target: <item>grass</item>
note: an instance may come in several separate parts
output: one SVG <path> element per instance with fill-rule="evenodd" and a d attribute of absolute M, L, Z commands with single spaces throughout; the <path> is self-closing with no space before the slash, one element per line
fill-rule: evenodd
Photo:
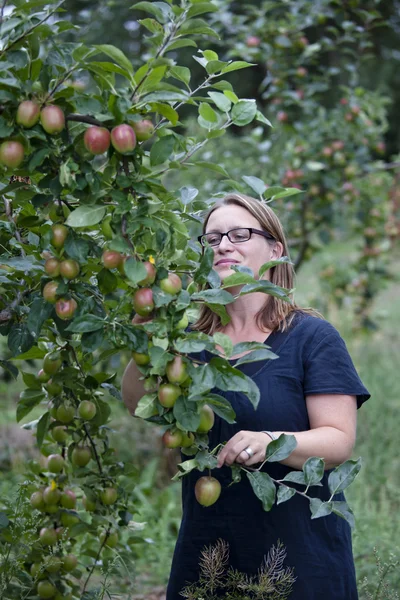
<path fill-rule="evenodd" d="M 400 332 L 396 324 L 400 323 L 399 283 L 395 282 L 381 292 L 376 302 L 374 316 L 380 323 L 380 330 L 369 334 L 354 335 L 351 330 L 351 314 L 345 309 L 331 311 L 329 318 L 345 339 L 360 376 L 373 397 L 358 412 L 358 434 L 354 457 L 362 456 L 363 467 L 359 475 L 348 491 L 347 498 L 356 516 L 356 527 L 353 537 L 355 560 L 361 600 L 387 600 L 395 595 L 377 593 L 379 576 L 376 564 L 376 550 L 384 564 L 392 560 L 391 553 L 400 558 L 400 488 L 399 483 L 400 461 L 398 447 L 400 436 L 400 381 L 398 375 L 398 349 L 400 345 Z M 121 460 L 131 462 L 139 469 L 139 482 L 133 493 L 140 521 L 143 523 L 143 540 L 131 548 L 136 560 L 136 587 L 134 591 L 147 597 L 153 587 L 166 585 L 180 518 L 180 485 L 169 482 L 175 461 L 161 449 L 159 430 L 135 419 L 127 419 L 127 411 L 115 401 L 113 408 L 114 443 Z M 319 292 L 318 273 L 320 266 L 346 259 L 353 250 L 355 245 L 339 243 L 331 246 L 303 268 L 298 276 L 296 298 L 300 305 L 307 306 L 314 303 Z M 23 472 L 23 460 L 9 463 L 1 458 L 11 458 L 19 443 L 17 435 L 7 451 L 0 443 L 0 467 L 3 471 L 0 486 L 0 495 L 10 494 Z M 0 383 L 0 439 L 4 439 L 4 431 L 15 423 L 15 407 L 21 385 Z M 386 579 L 392 590 L 400 589 L 400 567 L 390 569 Z M 398 253 L 393 258 L 393 265 L 398 264 Z"/>

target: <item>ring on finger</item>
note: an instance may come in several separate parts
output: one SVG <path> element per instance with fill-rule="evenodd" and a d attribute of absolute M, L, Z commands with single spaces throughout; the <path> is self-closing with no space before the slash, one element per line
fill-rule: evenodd
<path fill-rule="evenodd" d="M 249 446 L 243 451 L 247 453 L 249 458 L 251 458 L 254 454 L 254 452 L 250 446 Z"/>

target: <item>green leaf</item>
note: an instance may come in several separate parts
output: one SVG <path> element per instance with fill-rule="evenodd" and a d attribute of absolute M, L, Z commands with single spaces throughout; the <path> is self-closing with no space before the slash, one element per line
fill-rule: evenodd
<path fill-rule="evenodd" d="M 14 324 L 11 329 L 8 338 L 8 346 L 13 356 L 26 352 L 33 346 L 34 342 L 34 338 L 30 332 L 26 324 Z"/>
<path fill-rule="evenodd" d="M 197 16 L 201 14 L 218 11 L 218 7 L 210 2 L 199 2 L 197 3 L 192 5 L 189 9 L 187 13 L 187 15 L 189 18 Z"/>
<path fill-rule="evenodd" d="M 236 414 L 230 403 L 227 399 L 220 395 L 216 394 L 207 394 L 204 398 L 206 403 L 210 405 L 215 413 L 220 417 L 230 424 L 236 423 Z"/>
<path fill-rule="evenodd" d="M 278 439 L 270 442 L 267 447 L 266 452 L 265 459 L 269 462 L 279 462 L 285 459 L 293 452 L 297 445 L 296 439 L 294 435 L 281 434 Z"/>
<path fill-rule="evenodd" d="M 181 38 L 181 39 L 176 40 L 169 44 L 168 45 L 168 51 L 174 50 L 177 49 L 184 47 L 193 47 L 197 48 L 197 45 L 195 41 L 189 38 L 185 38 L 185 39 Z"/>
<path fill-rule="evenodd" d="M 34 338 L 38 338 L 42 327 L 45 321 L 51 317 L 53 310 L 53 306 L 48 302 L 42 298 L 35 298 L 31 305 L 28 317 L 26 323 L 26 325 L 29 331 L 34 337 Z"/>
<path fill-rule="evenodd" d="M 187 474 L 198 467 L 198 462 L 196 458 L 194 459 L 187 460 L 182 463 L 177 464 L 178 471 L 174 476 L 171 481 L 176 481 L 183 477 L 183 476 Z"/>
<path fill-rule="evenodd" d="M 175 139 L 172 135 L 161 138 L 151 147 L 150 154 L 150 162 L 151 166 L 156 166 L 162 164 L 169 159 L 173 151 L 175 142 Z"/>
<path fill-rule="evenodd" d="M 144 18 L 146 19 L 142 19 L 138 20 L 138 23 L 143 26 L 149 31 L 152 33 L 157 34 L 162 34 L 164 30 L 163 26 L 160 23 L 154 19 L 150 18 Z"/>
<path fill-rule="evenodd" d="M 333 506 L 332 507 L 333 502 L 324 502 L 317 498 L 311 498 L 310 501 L 311 519 L 314 519 L 322 517 L 327 516 L 331 514 Z"/>
<path fill-rule="evenodd" d="M 177 111 L 173 109 L 170 105 L 157 102 L 153 102 L 155 103 L 150 103 L 150 107 L 153 112 L 160 114 L 171 122 L 174 126 L 178 123 L 179 119 L 179 115 Z"/>
<path fill-rule="evenodd" d="M 39 404 L 46 396 L 41 390 L 24 390 L 20 395 L 20 399 L 17 406 L 16 417 L 17 422 L 19 422 L 27 415 L 31 412 L 33 408 Z"/>
<path fill-rule="evenodd" d="M 198 464 L 198 470 L 202 471 L 207 468 L 212 469 L 216 468 L 218 460 L 216 456 L 212 455 L 208 450 L 203 450 L 197 453 L 196 457 Z"/>
<path fill-rule="evenodd" d="M 135 416 L 145 419 L 154 416 L 158 414 L 157 401 L 157 393 L 149 393 L 151 394 L 146 394 L 140 398 L 134 413 Z"/>
<path fill-rule="evenodd" d="M 186 36 L 191 35 L 208 35 L 212 37 L 216 37 L 218 39 L 220 37 L 217 32 L 208 26 L 207 22 L 202 19 L 193 18 L 185 22 L 182 26 L 179 33 Z"/>
<path fill-rule="evenodd" d="M 253 190 L 259 195 L 262 196 L 265 191 L 267 188 L 266 184 L 260 179 L 258 177 L 252 176 L 243 176 L 242 178 L 247 184 Z"/>
<path fill-rule="evenodd" d="M 41 448 L 42 445 L 46 434 L 47 434 L 51 420 L 51 417 L 49 412 L 47 412 L 42 415 L 37 424 L 36 436 L 37 440 L 38 447 Z"/>
<path fill-rule="evenodd" d="M 286 301 L 290 303 L 292 302 L 289 296 L 289 291 L 279 287 L 269 281 L 265 280 L 260 280 L 253 284 L 247 284 L 243 286 L 239 293 L 239 297 L 245 295 L 249 293 L 259 292 L 263 292 Z"/>
<path fill-rule="evenodd" d="M 106 323 L 104 318 L 94 315 L 86 314 L 79 317 L 74 318 L 72 322 L 68 326 L 65 330 L 76 333 L 93 332 L 104 328 Z"/>
<path fill-rule="evenodd" d="M 286 486 L 279 486 L 277 492 L 277 504 L 280 504 L 287 501 L 288 500 L 296 494 L 296 490 L 293 488 Z"/>
<path fill-rule="evenodd" d="M 218 304 L 215 304 L 207 302 L 205 304 L 211 311 L 215 313 L 219 316 L 221 320 L 221 324 L 224 326 L 228 324 L 230 322 L 230 318 L 227 312 L 225 307 Z"/>
<path fill-rule="evenodd" d="M 165 23 L 174 16 L 171 7 L 167 3 L 163 2 L 152 1 L 152 2 L 143 1 L 135 4 L 131 6 L 131 9 L 142 10 L 149 13 L 154 15 L 160 22 Z"/>
<path fill-rule="evenodd" d="M 188 399 L 181 395 L 176 401 L 173 408 L 173 414 L 175 418 L 178 423 L 184 430 L 191 431 L 196 431 L 200 424 L 200 415 L 198 411 L 198 407 L 195 403 L 188 401 Z"/>
<path fill-rule="evenodd" d="M 255 409 L 257 408 L 260 398 L 260 391 L 256 383 L 251 378 L 246 376 L 244 373 L 230 365 L 226 360 L 219 357 L 213 357 L 209 364 L 215 369 L 216 377 L 216 387 L 222 390 L 227 391 L 231 390 L 245 393 Z"/>
<path fill-rule="evenodd" d="M 19 373 L 18 368 L 8 361 L 0 359 L 0 366 L 5 370 L 9 372 L 16 381 L 17 378 Z"/>
<path fill-rule="evenodd" d="M 335 470 L 331 472 L 328 478 L 328 484 L 331 494 L 333 495 L 343 491 L 352 483 L 359 472 L 361 468 L 361 457 L 356 460 L 352 459 L 345 462 L 338 466 Z"/>
<path fill-rule="evenodd" d="M 100 427 L 106 424 L 110 417 L 111 413 L 111 409 L 109 404 L 99 398 L 95 398 L 95 402 L 97 410 L 95 417 L 90 421 L 91 427 Z"/>
<path fill-rule="evenodd" d="M 208 121 L 214 123 L 218 122 L 218 116 L 217 114 L 208 103 L 200 103 L 199 108 L 199 113 L 202 118 L 206 121 Z"/>
<path fill-rule="evenodd" d="M 101 44 L 99 45 L 94 45 L 94 47 L 114 60 L 117 64 L 125 69 L 129 73 L 133 75 L 133 67 L 130 61 L 120 49 L 112 45 L 106 44 Z"/>
<path fill-rule="evenodd" d="M 86 227 L 98 224 L 103 218 L 106 212 L 106 207 L 97 205 L 83 205 L 80 206 L 70 213 L 66 221 L 66 225 L 73 227 Z"/>
<path fill-rule="evenodd" d="M 64 245 L 65 251 L 69 258 L 73 259 L 82 264 L 86 263 L 89 252 L 89 243 L 85 240 L 77 236 L 73 230 L 70 230 Z"/>
<path fill-rule="evenodd" d="M 230 72 L 253 66 L 257 66 L 256 65 L 255 63 L 249 63 L 245 61 L 234 61 L 227 65 L 222 71 L 223 74 Z"/>
<path fill-rule="evenodd" d="M 354 515 L 351 509 L 345 501 L 332 501 L 332 512 L 341 517 L 345 519 L 353 530 L 355 527 L 355 520 Z"/>
<path fill-rule="evenodd" d="M 228 359 L 231 357 L 233 348 L 233 343 L 231 339 L 228 335 L 218 332 L 213 335 L 213 336 L 215 343 L 219 345 L 223 349 L 225 358 Z"/>
<path fill-rule="evenodd" d="M 190 69 L 186 67 L 176 66 L 172 68 L 171 67 L 170 73 L 174 78 L 185 83 L 186 86 L 189 86 L 190 81 L 191 77 L 191 73 Z"/>
<path fill-rule="evenodd" d="M 10 523 L 10 522 L 7 516 L 4 512 L 0 512 L 0 530 L 2 529 L 6 529 Z"/>
<path fill-rule="evenodd" d="M 274 360 L 278 358 L 278 356 L 272 352 L 267 348 L 263 348 L 265 349 L 260 349 L 250 352 L 237 360 L 235 364 L 236 367 L 241 364 L 243 364 L 267 360 Z M 234 349 L 232 355 L 236 354 Z"/>
<path fill-rule="evenodd" d="M 231 117 L 234 124 L 239 126 L 243 126 L 248 124 L 253 121 L 257 111 L 257 108 L 255 100 L 239 100 L 233 107 L 231 113 Z"/>
<path fill-rule="evenodd" d="M 258 110 L 257 110 L 255 119 L 260 122 L 269 126 L 270 127 L 272 127 L 272 125 L 270 121 Z"/>
<path fill-rule="evenodd" d="M 211 390 L 215 385 L 216 380 L 216 376 L 214 370 L 210 366 L 206 364 L 207 365 L 199 365 L 196 369 L 196 367 L 190 365 L 188 370 L 190 375 L 192 379 L 190 386 L 190 391 L 189 398 L 196 397 L 196 398 L 200 395 Z"/>
<path fill-rule="evenodd" d="M 213 91 L 209 92 L 208 93 L 208 94 L 218 108 L 219 109 L 223 112 L 227 112 L 231 109 L 232 103 L 226 96 L 225 94 L 217 92 L 211 92 Z"/>
<path fill-rule="evenodd" d="M 220 304 L 225 305 L 234 302 L 234 298 L 230 293 L 220 289 L 208 289 L 200 292 L 194 293 L 191 297 L 193 301 L 200 301 L 209 302 L 213 304 Z"/>
<path fill-rule="evenodd" d="M 224 176 L 229 178 L 229 174 L 223 166 L 217 164 L 204 161 L 196 161 L 196 166 L 209 169 Z"/>
<path fill-rule="evenodd" d="M 13 131 L 14 128 L 13 125 L 8 124 L 4 117 L 0 116 L 0 138 L 5 138 L 10 135 Z"/>
<path fill-rule="evenodd" d="M 267 189 L 263 194 L 265 199 L 277 199 L 294 195 L 298 194 L 304 191 L 297 188 L 284 188 L 277 186 L 272 186 Z"/>
<path fill-rule="evenodd" d="M 282 481 L 287 482 L 292 482 L 300 484 L 305 485 L 305 481 L 304 474 L 302 471 L 291 471 L 284 477 Z"/>
<path fill-rule="evenodd" d="M 257 471 L 250 473 L 246 473 L 255 494 L 261 501 L 265 511 L 270 511 L 273 505 L 275 500 L 276 490 L 275 485 L 271 478 L 268 474 L 264 472 Z"/>
<path fill-rule="evenodd" d="M 291 260 L 288 257 L 284 256 L 276 260 L 265 263 L 260 267 L 258 275 L 260 279 L 261 278 L 265 272 L 274 267 L 282 263 L 293 264 Z"/>
<path fill-rule="evenodd" d="M 47 351 L 39 348 L 35 346 L 30 349 L 26 352 L 23 353 L 18 356 L 13 358 L 12 360 L 25 360 L 42 359 L 46 355 Z"/>
<path fill-rule="evenodd" d="M 141 261 L 136 261 L 133 257 L 129 257 L 124 264 L 124 271 L 129 280 L 133 283 L 136 284 L 141 281 L 147 277 L 147 273 L 146 269 Z"/>
<path fill-rule="evenodd" d="M 302 470 L 303 470 L 305 483 L 307 487 L 319 484 L 324 475 L 324 470 L 325 464 L 322 458 L 315 457 L 311 457 L 304 462 Z"/>
<path fill-rule="evenodd" d="M 104 294 L 108 294 L 116 290 L 118 286 L 118 279 L 114 273 L 109 270 L 104 268 L 97 275 L 97 279 L 99 286 L 100 291 Z"/>
<path fill-rule="evenodd" d="M 222 287 L 221 285 L 222 289 L 229 288 L 233 286 L 248 284 L 252 284 L 256 282 L 253 276 L 246 273 L 241 272 L 237 272 L 229 275 L 225 278 Z"/>

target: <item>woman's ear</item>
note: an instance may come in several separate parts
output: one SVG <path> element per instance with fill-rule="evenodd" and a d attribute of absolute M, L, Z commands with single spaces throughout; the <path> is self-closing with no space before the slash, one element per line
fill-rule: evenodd
<path fill-rule="evenodd" d="M 282 243 L 277 241 L 274 245 L 272 254 L 273 256 L 274 261 L 275 260 L 282 257 L 283 253 L 283 245 Z"/>

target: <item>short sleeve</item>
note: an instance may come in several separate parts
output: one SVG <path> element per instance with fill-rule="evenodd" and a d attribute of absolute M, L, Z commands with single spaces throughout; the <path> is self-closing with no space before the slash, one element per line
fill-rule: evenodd
<path fill-rule="evenodd" d="M 320 339 L 315 341 L 313 346 L 305 361 L 304 370 L 304 395 L 321 394 L 336 394 L 355 395 L 357 398 L 357 407 L 359 408 L 364 402 L 370 398 L 370 394 L 363 384 L 355 368 L 344 341 L 336 330 L 330 325 L 329 329 L 325 329 L 325 335 Z"/>

